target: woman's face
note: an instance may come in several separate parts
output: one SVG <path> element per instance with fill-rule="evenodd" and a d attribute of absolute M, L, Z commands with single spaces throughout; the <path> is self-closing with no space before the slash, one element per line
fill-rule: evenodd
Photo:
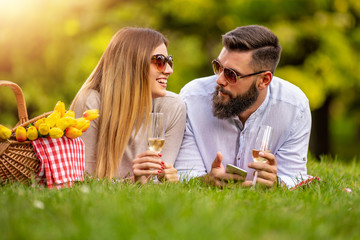
<path fill-rule="evenodd" d="M 152 98 L 162 97 L 166 95 L 166 90 L 168 77 L 173 73 L 173 70 L 171 66 L 167 63 L 166 64 L 163 71 L 161 71 L 158 69 L 156 64 L 152 63 L 150 65 L 150 72 L 149 76 L 151 92 L 152 94 Z M 165 45 L 166 44 L 162 44 L 157 47 L 153 51 L 151 56 L 158 55 L 156 54 L 161 54 L 166 57 L 168 57 L 167 49 Z"/>

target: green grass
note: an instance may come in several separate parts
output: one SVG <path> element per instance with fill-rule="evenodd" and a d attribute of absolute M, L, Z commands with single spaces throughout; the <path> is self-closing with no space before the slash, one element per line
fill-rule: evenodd
<path fill-rule="evenodd" d="M 258 188 L 254 191 L 233 186 L 222 190 L 206 186 L 195 180 L 187 183 L 138 185 L 91 180 L 77 184 L 71 188 L 58 190 L 24 186 L 15 184 L 0 187 L 0 239 L 171 239 L 289 239 L 293 240 L 316 239 L 360 239 L 360 199 L 359 195 L 360 165 L 356 160 L 349 164 L 342 163 L 336 159 L 323 158 L 321 163 L 311 159 L 308 164 L 308 173 L 314 176 L 318 176 L 324 181 L 311 185 L 306 189 L 299 189 L 292 191 L 277 189 L 267 190 Z M 352 193 L 344 192 L 342 188 L 350 188 Z"/>

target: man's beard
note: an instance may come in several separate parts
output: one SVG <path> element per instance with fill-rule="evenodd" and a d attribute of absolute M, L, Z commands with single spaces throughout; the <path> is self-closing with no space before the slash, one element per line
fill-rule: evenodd
<path fill-rule="evenodd" d="M 230 118 L 238 115 L 251 107 L 258 98 L 259 92 L 256 87 L 256 81 L 251 86 L 248 91 L 243 94 L 234 97 L 231 92 L 228 91 L 219 86 L 216 86 L 216 89 L 213 95 L 213 113 L 216 117 L 221 119 Z M 229 96 L 229 100 L 225 102 L 223 96 L 218 95 L 219 91 L 225 93 Z"/>

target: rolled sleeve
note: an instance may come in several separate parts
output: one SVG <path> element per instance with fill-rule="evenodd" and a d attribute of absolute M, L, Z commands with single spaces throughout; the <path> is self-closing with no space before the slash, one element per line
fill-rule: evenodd
<path fill-rule="evenodd" d="M 278 175 L 285 183 L 288 187 L 292 187 L 301 181 L 307 179 L 307 157 L 309 142 L 311 127 L 311 115 L 309 106 L 306 106 L 303 110 L 299 112 L 295 122 L 294 122 L 287 141 L 283 143 L 283 144 L 277 152 L 276 157 L 278 165 Z"/>

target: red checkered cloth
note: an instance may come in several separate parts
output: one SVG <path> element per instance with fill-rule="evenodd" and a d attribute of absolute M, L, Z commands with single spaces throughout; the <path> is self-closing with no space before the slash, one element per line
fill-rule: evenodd
<path fill-rule="evenodd" d="M 81 181 L 84 179 L 85 161 L 85 149 L 84 144 L 81 138 L 70 139 L 64 136 L 58 139 L 46 138 L 39 138 L 35 141 L 31 141 L 37 156 L 40 160 L 40 169 L 36 179 L 41 184 L 46 184 L 48 188 L 54 188 L 71 187 L 74 181 Z"/>
<path fill-rule="evenodd" d="M 311 183 L 312 184 L 319 183 L 323 182 L 323 180 L 316 176 L 315 177 L 310 175 L 308 175 L 308 178 L 302 181 L 293 187 L 289 189 L 291 190 L 295 190 L 301 188 L 301 189 L 305 189 L 309 187 Z"/>

